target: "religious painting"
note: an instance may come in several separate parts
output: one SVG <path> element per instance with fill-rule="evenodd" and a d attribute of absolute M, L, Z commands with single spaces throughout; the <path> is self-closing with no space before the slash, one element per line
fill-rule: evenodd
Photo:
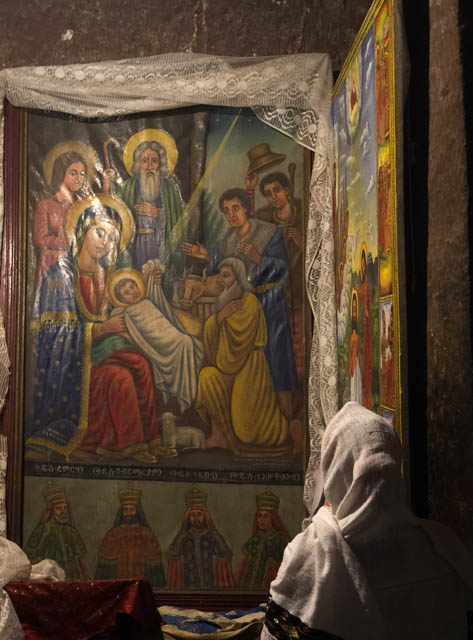
<path fill-rule="evenodd" d="M 67 579 L 118 579 L 130 577 L 145 578 L 161 593 L 172 589 L 173 595 L 192 590 L 206 591 L 226 589 L 236 592 L 266 592 L 279 567 L 285 545 L 299 530 L 305 511 L 292 485 L 273 487 L 255 484 L 177 483 L 102 479 L 102 480 L 48 477 L 25 476 L 25 508 L 30 514 L 25 520 L 25 551 L 33 561 L 51 557 L 65 570 Z"/>
<path fill-rule="evenodd" d="M 96 121 L 39 112 L 27 114 L 24 229 L 28 266 L 24 275 L 25 323 L 24 376 L 32 383 L 25 386 L 22 424 L 24 445 L 24 502 L 23 533 L 30 558 L 55 557 L 69 578 L 147 578 L 157 590 L 227 589 L 265 593 L 280 564 L 285 543 L 296 533 L 305 514 L 302 499 L 306 422 L 306 385 L 309 345 L 309 308 L 304 294 L 303 265 L 309 166 L 308 153 L 294 141 L 261 122 L 250 109 L 200 107 Z"/>
<path fill-rule="evenodd" d="M 336 273 L 337 334 L 339 373 L 338 385 L 340 406 L 352 399 L 379 413 L 388 413 L 392 421 L 396 415 L 396 428 L 401 429 L 400 421 L 399 320 L 397 220 L 396 201 L 394 32 L 393 3 L 389 0 L 377 0 L 372 6 L 337 81 L 334 92 L 333 111 L 335 149 L 334 172 L 334 229 Z"/>

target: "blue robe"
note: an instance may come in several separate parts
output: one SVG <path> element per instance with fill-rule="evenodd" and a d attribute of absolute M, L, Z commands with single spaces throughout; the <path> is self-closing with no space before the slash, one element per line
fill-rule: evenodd
<path fill-rule="evenodd" d="M 235 257 L 240 259 L 246 264 L 248 281 L 254 287 L 253 292 L 261 303 L 265 317 L 268 337 L 265 351 L 274 385 L 276 391 L 293 390 L 298 389 L 298 383 L 289 322 L 286 307 L 283 285 L 289 274 L 288 257 L 280 230 L 273 224 L 252 217 L 250 231 L 242 240 L 253 245 L 262 257 L 259 266 L 253 262 L 238 249 L 237 245 L 240 240 L 233 228 L 226 231 L 220 246 L 220 251 L 210 255 L 210 273 L 216 273 L 221 260 L 226 257 Z"/>
<path fill-rule="evenodd" d="M 214 587 L 220 586 L 215 574 L 214 559 L 218 558 L 230 561 L 231 551 L 222 536 L 216 531 L 212 531 L 206 528 L 200 529 L 191 527 L 183 534 L 178 535 L 168 550 L 168 561 L 177 557 L 182 557 L 183 582 L 182 586 L 189 588 Z"/>
<path fill-rule="evenodd" d="M 36 367 L 34 373 L 34 389 L 32 406 L 26 416 L 25 435 L 27 445 L 45 446 L 67 456 L 79 443 L 87 429 L 90 369 L 93 365 L 117 349 L 132 348 L 131 343 L 122 336 L 117 334 L 107 337 L 96 347 L 92 348 L 92 328 L 94 323 L 103 321 L 107 318 L 102 313 L 95 315 L 87 311 L 78 290 L 78 280 L 72 259 L 69 255 L 63 257 L 46 271 L 40 282 L 34 306 L 30 327 L 36 342 Z"/>

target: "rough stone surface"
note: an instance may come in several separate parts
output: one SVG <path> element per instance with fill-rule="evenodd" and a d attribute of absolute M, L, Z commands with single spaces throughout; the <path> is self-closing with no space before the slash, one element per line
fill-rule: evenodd
<path fill-rule="evenodd" d="M 69 4 L 52 0 L 23 0 L 19 2 L 6 0 L 0 3 L 0 67 L 92 62 L 100 60 L 140 57 L 172 52 L 193 52 L 235 56 L 259 56 L 306 52 L 327 52 L 332 56 L 334 69 L 340 69 L 372 0 L 232 0 L 141 0 L 137 4 L 124 0 L 77 0 Z"/>
<path fill-rule="evenodd" d="M 473 402 L 473 383 L 470 332 L 470 303 L 467 172 L 458 21 L 458 0 L 430 0 L 430 86 L 429 209 L 427 273 L 427 401 L 429 492 L 430 512 L 433 517 L 450 525 L 473 550 L 473 504 L 472 499 L 473 477 Z"/>

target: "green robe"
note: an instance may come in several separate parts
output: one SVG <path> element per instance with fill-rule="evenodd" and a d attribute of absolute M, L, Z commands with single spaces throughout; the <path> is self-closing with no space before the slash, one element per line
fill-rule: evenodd
<path fill-rule="evenodd" d="M 34 530 L 30 536 L 24 550 L 33 565 L 44 559 L 51 559 L 56 561 L 64 570 L 66 575 L 66 579 L 86 579 L 80 562 L 80 558 L 86 555 L 86 548 L 78 531 L 70 523 L 58 523 L 52 517 L 49 521 L 39 524 Z"/>
<path fill-rule="evenodd" d="M 169 253 L 166 263 L 166 270 L 163 281 L 163 288 L 169 287 L 173 278 L 182 275 L 184 264 L 184 258 L 181 251 L 182 237 L 182 229 L 178 228 L 172 232 L 184 210 L 184 204 L 178 186 L 172 180 L 162 177 L 160 184 L 160 202 L 156 203 L 164 217 L 164 228 L 165 254 Z M 152 226 L 153 220 L 146 216 L 136 213 L 135 204 L 139 201 L 139 183 L 137 175 L 133 175 L 124 181 L 117 195 L 126 203 L 132 213 L 137 228 Z M 141 252 L 137 245 L 137 238 L 139 234 L 135 233 L 134 239 L 129 249 L 132 256 L 133 267 L 141 269 L 141 264 L 152 257 L 159 258 L 164 262 L 163 257 L 159 255 L 159 247 L 154 255 L 149 254 L 145 256 L 135 254 Z"/>

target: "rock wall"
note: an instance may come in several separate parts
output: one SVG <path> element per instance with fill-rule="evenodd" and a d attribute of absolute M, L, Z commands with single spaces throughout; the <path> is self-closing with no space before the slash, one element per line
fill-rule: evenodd
<path fill-rule="evenodd" d="M 76 0 L 72 3 L 60 3 L 53 0 L 24 0 L 20 3 L 4 2 L 0 4 L 0 23 L 2 27 L 2 38 L 0 42 L 0 66 L 5 67 L 46 64 L 82 63 L 100 60 L 139 57 L 172 52 L 193 52 L 235 56 L 261 56 L 318 51 L 328 52 L 332 57 L 335 70 L 340 68 L 370 5 L 371 0 L 226 0 L 140 0 L 139 4 L 124 0 Z"/>

